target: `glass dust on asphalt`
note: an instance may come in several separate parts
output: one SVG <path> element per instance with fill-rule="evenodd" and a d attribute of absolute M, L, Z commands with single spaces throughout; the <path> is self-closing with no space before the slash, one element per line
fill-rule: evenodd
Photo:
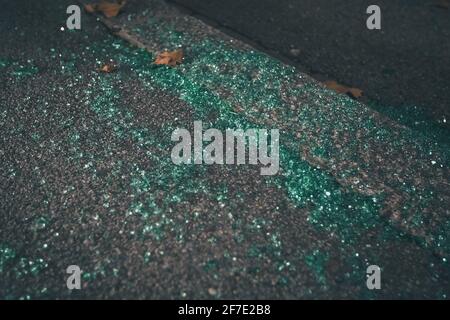
<path fill-rule="evenodd" d="M 177 32 L 176 37 L 169 30 L 163 42 L 170 47 L 171 39 L 175 39 L 171 46 L 177 47 L 188 42 L 191 56 L 188 62 L 177 68 L 156 67 L 152 66 L 153 56 L 144 51 L 130 49 L 127 45 L 117 42 L 114 46 L 118 51 L 117 59 L 123 64 L 131 67 L 144 83 L 170 91 L 195 109 L 197 119 L 207 118 L 209 114 L 214 113 L 218 116 L 210 125 L 216 128 L 245 128 L 263 126 L 270 117 L 270 110 L 276 110 L 287 117 L 293 115 L 288 112 L 290 106 L 285 103 L 279 93 L 293 80 L 295 70 L 257 52 L 248 52 L 230 48 L 224 43 L 207 40 L 196 42 Z M 380 204 L 383 200 L 383 194 L 372 196 L 366 196 L 343 189 L 330 175 L 299 158 L 296 145 L 289 138 L 281 147 L 281 162 L 284 174 L 269 181 L 285 189 L 293 202 L 300 207 L 311 207 L 309 221 L 317 228 L 337 233 L 341 239 L 343 256 L 348 256 L 349 261 L 362 270 L 367 261 L 354 261 L 358 255 L 353 246 L 363 233 L 378 227 L 385 230 L 385 235 L 374 246 L 382 246 L 384 241 L 393 241 L 404 238 L 403 234 L 385 223 L 380 216 Z M 189 166 L 170 168 L 167 157 L 158 159 L 160 167 L 157 171 L 141 173 L 133 182 L 137 192 L 147 192 L 151 195 L 152 188 L 165 188 L 157 182 L 175 182 L 188 177 L 195 170 Z M 167 214 L 167 204 L 157 205 L 150 195 L 147 203 L 134 204 L 131 210 L 146 217 L 152 214 L 160 214 L 162 219 L 158 223 L 145 227 L 145 232 L 154 233 L 158 240 L 162 238 L 164 226 L 172 232 L 177 229 Z M 302 111 L 297 120 L 306 126 L 341 129 L 339 123 L 331 123 L 329 117 L 323 116 L 311 109 L 316 107 L 307 105 Z M 331 95 L 318 86 L 291 89 L 290 94 L 317 96 L 315 103 L 320 103 L 322 96 Z M 338 107 L 345 111 L 347 117 L 359 118 L 358 104 L 347 98 L 340 98 Z M 129 134 L 134 135 L 141 144 L 156 144 L 151 134 L 130 130 Z M 216 191 L 209 185 L 205 185 L 199 180 L 197 185 L 190 186 L 190 190 L 196 192 L 205 192 L 213 196 Z M 306 263 L 319 275 L 324 260 L 305 256 Z M 331 152 L 327 137 L 330 132 L 323 132 L 323 144 L 316 145 L 322 157 Z M 168 201 L 180 201 L 188 198 L 181 186 Z M 434 243 L 438 246 L 448 245 L 448 231 L 440 230 L 437 239 L 446 239 Z M 170 145 L 168 135 L 158 137 L 158 142 L 164 150 Z M 376 132 L 377 138 L 388 141 L 392 138 L 389 132 Z M 361 123 L 371 129 L 375 129 L 375 124 L 369 120 Z M 412 133 L 405 131 L 405 141 L 415 138 Z M 235 111 L 234 105 L 239 105 L 244 110 L 243 114 Z M 105 108 L 105 103 L 93 105 L 97 109 Z M 423 152 L 435 147 L 423 144 Z M 121 134 L 126 130 L 123 126 L 115 131 Z M 249 255 L 258 255 L 253 248 Z M 289 123 L 290 117 L 279 121 Z M 320 282 L 325 282 L 324 277 L 320 276 Z M 166 33 L 160 31 L 161 38 Z M 118 92 L 111 88 L 109 92 Z M 292 132 L 285 132 L 288 137 Z"/>
<path fill-rule="evenodd" d="M 233 207 L 233 198 L 228 197 L 228 186 L 207 182 L 208 168 L 204 166 L 175 166 L 171 163 L 170 152 L 172 145 L 170 134 L 176 127 L 172 122 L 159 129 L 150 128 L 137 121 L 134 111 L 122 102 L 121 82 L 127 80 L 120 70 L 131 71 L 148 90 L 159 89 L 169 92 L 193 108 L 196 120 L 203 120 L 208 126 L 220 129 L 233 128 L 265 128 L 270 126 L 281 129 L 280 154 L 281 175 L 266 178 L 266 183 L 284 191 L 295 207 L 309 210 L 308 221 L 316 231 L 336 235 L 340 241 L 339 254 L 350 270 L 346 275 L 351 281 L 357 281 L 369 263 L 377 258 L 368 249 L 364 258 L 359 251 L 365 234 L 373 230 L 383 230 L 374 240 L 373 247 L 387 247 L 394 242 L 400 243 L 411 237 L 386 222 L 381 215 L 384 193 L 366 194 L 343 187 L 331 173 L 303 158 L 299 150 L 310 146 L 315 156 L 326 161 L 339 156 L 335 144 L 329 138 L 336 132 L 347 132 L 351 136 L 363 131 L 371 138 L 391 146 L 394 139 L 400 144 L 415 141 L 421 154 L 444 154 L 441 165 L 448 167 L 449 152 L 444 145 L 431 144 L 411 130 L 402 130 L 399 137 L 378 126 L 356 102 L 346 97 L 341 97 L 299 76 L 294 68 L 286 66 L 262 53 L 239 49 L 220 40 L 192 38 L 186 33 L 163 27 L 157 21 L 149 20 L 150 27 L 155 29 L 160 43 L 169 49 L 184 47 L 186 54 L 184 63 L 175 68 L 153 66 L 154 56 L 143 50 L 132 48 L 124 42 L 110 38 L 85 47 L 82 51 L 91 56 L 108 56 L 119 63 L 119 72 L 104 75 L 93 70 L 86 79 L 76 69 L 87 62 L 83 58 L 65 53 L 71 57 L 61 62 L 57 72 L 67 74 L 75 82 L 87 82 L 82 91 L 77 93 L 79 102 L 93 112 L 102 125 L 114 134 L 113 143 L 129 142 L 152 162 L 151 169 L 145 168 L 137 159 L 133 162 L 115 161 L 110 177 L 129 176 L 122 192 L 130 192 L 131 204 L 121 213 L 112 206 L 113 197 L 105 191 L 101 199 L 108 216 L 104 217 L 86 210 L 84 219 L 94 223 L 120 215 L 124 216 L 123 231 L 136 241 L 164 242 L 168 234 L 175 235 L 180 244 L 203 233 L 208 226 L 199 223 L 197 228 L 187 231 L 185 225 L 192 221 L 202 221 L 197 213 L 183 212 L 181 218 L 175 217 L 174 207 L 192 199 L 192 195 L 203 194 L 216 201 L 220 206 L 209 209 L 219 214 L 222 207 Z M 230 212 L 236 243 L 241 243 L 251 234 L 257 234 L 264 240 L 249 247 L 244 258 L 272 262 L 272 270 L 281 274 L 278 284 L 287 285 L 288 275 L 297 271 L 291 260 L 300 260 L 306 265 L 324 290 L 328 289 L 327 266 L 331 253 L 319 246 L 296 257 L 285 254 L 279 232 L 269 229 L 270 221 L 256 218 L 249 222 Z M 102 176 L 100 166 L 114 156 L 115 145 L 102 145 L 102 153 L 85 147 L 80 132 L 73 128 L 67 138 L 72 161 L 95 181 L 100 181 Z M 0 252 L 0 270 L 16 259 L 15 272 L 19 276 L 25 273 L 37 273 L 47 266 L 43 260 L 18 259 L 12 248 L 2 246 Z M 450 252 L 449 224 L 432 230 L 433 241 L 424 242 L 420 237 L 412 237 L 426 247 Z M 222 258 L 205 261 L 201 268 L 215 279 L 220 279 L 221 264 L 233 264 L 238 259 L 225 251 Z M 83 280 L 90 281 L 110 271 L 116 276 L 121 271 L 109 268 L 107 263 L 86 271 Z M 407 186 L 398 186 L 424 206 L 434 198 L 433 192 L 418 192 Z M 361 159 L 356 157 L 359 142 L 348 141 L 346 159 L 361 164 Z M 15 65 L 14 75 L 30 75 L 39 71 L 30 64 L 23 66 Z M 163 256 L 165 252 L 159 250 L 143 254 L 143 261 L 148 264 L 158 255 Z M 35 232 L 46 228 L 51 221 L 42 215 Z M 250 272 L 257 274 L 262 270 L 255 265 L 246 271 L 235 267 L 237 272 Z M 414 223 L 420 226 L 426 219 L 417 211 Z M 343 179 L 355 173 L 350 170 L 341 172 Z M 316 132 L 312 138 L 306 134 L 298 136 L 298 132 Z M 72 127 L 73 121 L 66 118 L 65 127 Z M 213 245 L 217 239 L 212 235 L 207 241 Z M 345 122 L 332 117 L 337 113 Z M 91 140 L 99 138 L 93 130 Z M 324 112 L 324 105 L 334 114 Z M 136 217 L 141 223 L 137 224 L 133 222 Z M 296 110 L 295 104 L 303 106 Z M 354 172 L 364 168 L 355 167 Z M 42 113 L 46 109 L 43 102 Z"/>
<path fill-rule="evenodd" d="M 7 72 L 15 78 L 20 79 L 36 75 L 39 71 L 38 67 L 30 60 L 25 61 L 27 62 L 22 62 L 4 59 L 0 59 L 0 68 L 1 72 Z"/>

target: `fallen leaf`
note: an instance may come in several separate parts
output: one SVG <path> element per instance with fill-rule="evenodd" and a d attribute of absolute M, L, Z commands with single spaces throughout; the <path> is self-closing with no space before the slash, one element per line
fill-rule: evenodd
<path fill-rule="evenodd" d="M 343 93 L 351 96 L 355 98 L 359 98 L 363 95 L 363 91 L 360 89 L 356 88 L 348 87 L 344 85 L 340 84 L 333 80 L 329 80 L 324 82 L 325 86 L 339 93 Z"/>
<path fill-rule="evenodd" d="M 117 66 L 113 63 L 107 63 L 103 65 L 99 68 L 99 71 L 106 73 L 110 73 L 116 70 L 117 68 Z"/>
<path fill-rule="evenodd" d="M 126 3 L 126 0 L 121 0 L 117 2 L 109 2 L 103 1 L 98 4 L 86 4 L 84 7 L 86 11 L 90 13 L 99 12 L 103 13 L 105 17 L 109 18 L 114 17 L 118 15 L 120 11 Z"/>
<path fill-rule="evenodd" d="M 174 51 L 166 51 L 158 54 L 156 58 L 154 63 L 157 65 L 162 65 L 175 66 L 178 64 L 182 63 L 182 60 L 184 55 L 182 50 L 176 50 Z"/>
<path fill-rule="evenodd" d="M 120 11 L 122 8 L 126 3 L 126 1 L 120 1 L 116 3 L 105 2 L 101 2 L 98 6 L 97 10 L 100 11 L 108 18 L 117 16 Z"/>

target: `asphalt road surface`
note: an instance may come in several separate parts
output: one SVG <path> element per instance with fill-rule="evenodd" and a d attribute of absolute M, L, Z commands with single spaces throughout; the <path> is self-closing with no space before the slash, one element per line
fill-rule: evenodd
<path fill-rule="evenodd" d="M 377 109 L 383 112 L 393 109 L 401 109 L 405 112 L 418 115 L 419 120 L 425 116 L 433 119 L 436 124 L 449 128 L 450 106 L 450 9 L 440 6 L 438 0 L 381 0 L 377 1 L 343 0 L 285 0 L 281 1 L 263 0 L 213 0 L 209 1 L 195 0 L 171 0 L 218 27 L 237 36 L 242 36 L 264 50 L 281 58 L 321 81 L 334 80 L 346 85 L 362 89 L 366 99 L 372 102 Z M 366 8 L 374 3 L 381 7 L 382 30 L 368 30 L 366 26 Z"/>
<path fill-rule="evenodd" d="M 82 30 L 66 30 L 66 9 L 73 1 L 1 1 L 0 21 L 0 299 L 138 298 L 198 299 L 313 298 L 449 298 L 450 279 L 449 169 L 450 157 L 448 145 L 398 123 L 343 95 L 336 94 L 297 70 L 178 11 L 161 0 L 129 1 L 118 17 L 107 20 L 108 29 L 97 16 L 82 12 Z M 258 165 L 174 165 L 171 160 L 171 134 L 178 126 L 192 130 L 194 120 L 202 120 L 206 128 L 280 128 L 280 172 L 274 176 L 261 176 Z M 157 52 L 182 48 L 185 56 L 181 64 L 174 67 L 154 65 Z M 369 290 L 366 285 L 366 268 L 371 265 L 381 266 L 382 290 Z M 82 290 L 68 290 L 66 267 L 77 264 L 82 270 Z M 99 71 L 109 62 L 117 68 L 111 73 Z"/>

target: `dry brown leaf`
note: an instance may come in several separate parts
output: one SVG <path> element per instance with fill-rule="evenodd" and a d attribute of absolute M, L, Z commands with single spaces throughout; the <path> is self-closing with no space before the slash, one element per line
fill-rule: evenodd
<path fill-rule="evenodd" d="M 356 88 L 348 87 L 344 85 L 340 84 L 333 80 L 329 80 L 324 82 L 325 86 L 339 93 L 343 93 L 351 96 L 355 98 L 359 98 L 363 95 L 363 91 L 360 89 Z"/>
<path fill-rule="evenodd" d="M 109 2 L 103 1 L 98 4 L 86 4 L 84 7 L 86 11 L 90 13 L 99 12 L 103 13 L 105 17 L 109 18 L 114 17 L 118 15 L 120 11 L 126 3 L 126 0 L 120 0 L 122 1 L 114 2 Z"/>
<path fill-rule="evenodd" d="M 178 64 L 182 63 L 182 60 L 184 55 L 182 50 L 176 50 L 174 51 L 166 51 L 158 54 L 156 58 L 154 63 L 157 65 L 162 65 L 175 66 Z"/>
<path fill-rule="evenodd" d="M 117 68 L 117 66 L 113 63 L 107 63 L 103 65 L 99 68 L 99 71 L 106 73 L 110 73 L 116 70 Z"/>
<path fill-rule="evenodd" d="M 97 10 L 101 12 L 108 18 L 117 16 L 120 11 L 122 8 L 126 3 L 126 1 L 121 1 L 117 3 L 103 2 L 102 2 L 97 6 Z"/>

